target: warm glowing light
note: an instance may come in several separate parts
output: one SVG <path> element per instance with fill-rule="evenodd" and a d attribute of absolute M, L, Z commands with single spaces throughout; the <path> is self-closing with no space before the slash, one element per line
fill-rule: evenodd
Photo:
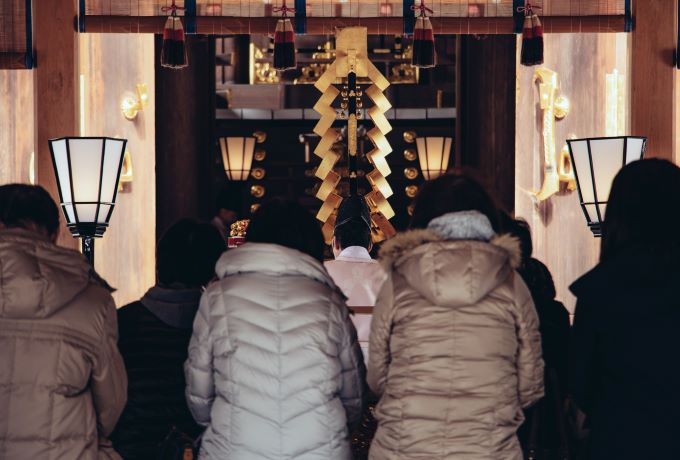
<path fill-rule="evenodd" d="M 85 136 L 85 75 L 80 73 L 79 80 L 79 130 L 80 136 Z"/>
<path fill-rule="evenodd" d="M 606 136 L 615 136 L 625 134 L 625 76 L 620 74 L 616 68 L 614 71 L 606 75 L 606 84 L 605 111 L 606 115 L 605 124 L 605 130 Z"/>
<path fill-rule="evenodd" d="M 219 141 L 225 172 L 229 180 L 236 181 L 244 181 L 248 179 L 251 169 L 256 141 L 256 137 L 220 137 Z"/>

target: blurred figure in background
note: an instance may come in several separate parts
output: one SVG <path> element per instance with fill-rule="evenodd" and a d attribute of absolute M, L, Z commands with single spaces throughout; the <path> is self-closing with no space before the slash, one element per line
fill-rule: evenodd
<path fill-rule="evenodd" d="M 335 260 L 325 262 L 325 266 L 332 279 L 347 297 L 347 306 L 352 307 L 374 307 L 378 293 L 386 278 L 386 274 L 377 261 L 373 260 L 369 254 L 372 248 L 371 223 L 370 211 L 363 197 L 354 195 L 344 199 L 338 210 L 332 246 Z M 355 326 L 365 359 L 367 359 L 369 334 L 372 313 L 360 312 L 352 315 L 352 320 Z"/>
<path fill-rule="evenodd" d="M 112 438 L 116 450 L 127 460 L 156 459 L 160 444 L 174 428 L 190 438 L 196 438 L 202 430 L 193 420 L 186 403 L 183 364 L 187 357 L 193 324 L 203 287 L 215 276 L 215 263 L 225 249 L 224 240 L 213 226 L 184 218 L 168 229 L 159 241 L 157 249 L 157 284 L 148 290 L 141 300 L 125 306 L 118 311 L 119 345 L 129 377 L 128 402 Z"/>
<path fill-rule="evenodd" d="M 519 238 L 522 255 L 522 262 L 517 271 L 525 282 L 530 291 L 538 314 L 544 364 L 545 398 L 525 412 L 526 420 L 519 431 L 518 435 L 527 457 L 531 454 L 537 456 L 538 452 L 551 452 L 555 457 L 566 458 L 570 449 L 565 406 L 567 391 L 568 352 L 570 328 L 569 313 L 562 303 L 556 300 L 556 291 L 553 279 L 548 268 L 540 261 L 532 257 L 533 249 L 531 230 L 527 222 L 521 219 L 514 219 L 505 213 L 501 213 L 502 226 L 505 232 Z"/>
<path fill-rule="evenodd" d="M 106 439 L 113 430 L 125 404 L 126 394 L 126 375 L 124 365 L 116 345 L 117 333 L 116 311 L 110 288 L 99 276 L 79 252 L 56 246 L 55 242 L 59 232 L 59 210 L 49 194 L 41 187 L 18 184 L 0 186 L 0 349 L 0 458 L 16 460 L 118 458 Z"/>
<path fill-rule="evenodd" d="M 220 233 L 225 240 L 228 238 L 231 225 L 238 220 L 238 211 L 241 206 L 241 195 L 240 184 L 236 184 L 231 181 L 227 181 L 221 188 L 216 200 L 215 209 L 215 215 L 211 221 L 211 223 Z"/>
<path fill-rule="evenodd" d="M 475 181 L 465 175 L 447 174 L 425 184 L 416 200 L 411 231 L 403 233 L 386 242 L 380 250 L 380 260 L 388 271 L 388 278 L 377 300 L 371 328 L 368 379 L 371 389 L 381 397 L 375 411 L 378 428 L 369 453 L 373 460 L 401 459 L 488 459 L 521 460 L 523 455 L 515 432 L 523 420 L 522 410 L 543 397 L 543 365 L 537 315 L 528 288 L 514 270 L 521 262 L 519 242 L 513 237 L 495 235 L 499 225 L 496 207 L 486 191 Z"/>
<path fill-rule="evenodd" d="M 312 459 L 350 460 L 349 430 L 360 421 L 363 406 L 365 369 L 359 344 L 342 295 L 322 265 L 324 246 L 322 233 L 315 218 L 299 204 L 275 199 L 257 210 L 248 229 L 247 243 L 224 254 L 217 263 L 218 281 L 210 285 L 202 297 L 186 362 L 187 394 L 190 409 L 198 423 L 207 427 L 202 439 L 201 458 L 211 460 L 226 459 L 235 460 Z"/>
<path fill-rule="evenodd" d="M 654 159 L 635 162 L 623 167 L 613 182 L 605 215 L 600 263 L 570 287 L 577 299 L 573 331 L 573 350 L 570 370 L 571 390 L 577 406 L 586 413 L 591 433 L 591 458 L 596 460 L 659 459 L 680 458 L 680 449 L 677 438 L 680 431 L 680 368 L 677 361 L 680 348 L 680 303 L 678 296 L 680 277 L 680 168 L 667 161 Z"/>

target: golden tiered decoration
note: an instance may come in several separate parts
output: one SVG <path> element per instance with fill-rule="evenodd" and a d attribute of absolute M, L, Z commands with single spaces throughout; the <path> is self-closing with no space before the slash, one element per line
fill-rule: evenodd
<path fill-rule="evenodd" d="M 323 231 L 327 244 L 331 241 L 335 222 L 335 211 L 342 201 L 342 197 L 336 193 L 335 189 L 341 178 L 334 168 L 341 155 L 331 150 L 340 133 L 332 125 L 336 118 L 336 110 L 331 106 L 340 92 L 333 84 L 338 79 L 347 78 L 350 72 L 355 73 L 357 78 L 368 78 L 372 84 L 365 92 L 375 105 L 367 110 L 375 126 L 366 134 L 375 148 L 366 154 L 374 169 L 366 175 L 372 189 L 365 197 L 372 213 L 372 233 L 374 242 L 379 242 L 392 236 L 396 233 L 389 221 L 395 214 L 387 199 L 393 192 L 386 178 L 391 172 L 385 157 L 393 151 L 385 136 L 392 128 L 384 113 L 392 107 L 383 92 L 389 86 L 389 82 L 368 59 L 367 40 L 367 29 L 363 27 L 353 27 L 339 30 L 336 37 L 336 59 L 316 82 L 315 87 L 323 93 L 313 109 L 322 116 L 313 131 L 322 137 L 314 153 L 322 159 L 315 175 L 323 181 L 316 195 L 323 203 L 317 215 L 317 219 L 324 222 Z M 348 115 L 348 141 L 356 140 L 356 123 L 352 123 L 352 115 Z"/>

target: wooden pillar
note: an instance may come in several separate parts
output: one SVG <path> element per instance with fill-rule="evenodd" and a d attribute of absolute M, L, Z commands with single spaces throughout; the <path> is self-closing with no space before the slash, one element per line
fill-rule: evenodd
<path fill-rule="evenodd" d="M 188 35 L 187 40 L 189 66 L 180 70 L 168 69 L 160 66 L 160 56 L 162 45 L 161 36 L 156 36 L 155 56 L 156 102 L 156 231 L 158 239 L 177 219 L 185 217 L 209 220 L 214 212 L 213 173 L 216 167 L 217 151 L 214 139 L 215 69 L 214 38 L 202 36 Z"/>
<path fill-rule="evenodd" d="M 673 57 L 677 36 L 677 2 L 669 0 L 661 1 L 634 1 L 634 29 L 632 34 L 631 81 L 631 135 L 648 136 L 647 156 L 673 160 L 675 147 L 675 72 Z"/>
<path fill-rule="evenodd" d="M 47 139 L 58 137 L 78 135 L 78 96 L 77 85 L 78 39 L 74 23 L 77 11 L 75 0 L 52 0 L 48 2 L 33 2 L 33 15 L 34 47 L 36 55 L 36 65 L 34 73 L 35 146 L 36 160 L 36 182 L 48 190 L 55 201 L 60 202 Z M 63 224 L 58 244 L 74 248 L 78 246 L 78 241 L 71 237 L 70 233 Z M 63 223 L 63 214 L 60 214 Z"/>

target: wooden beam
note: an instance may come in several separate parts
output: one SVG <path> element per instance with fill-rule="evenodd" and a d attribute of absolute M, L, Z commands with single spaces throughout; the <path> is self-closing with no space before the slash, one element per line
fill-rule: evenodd
<path fill-rule="evenodd" d="M 648 137 L 647 156 L 672 160 L 674 155 L 674 134 L 675 71 L 673 57 L 677 37 L 676 35 L 677 1 L 635 2 L 635 23 L 632 36 L 631 81 L 631 134 Z"/>
<path fill-rule="evenodd" d="M 78 39 L 74 26 L 73 18 L 77 10 L 75 0 L 53 0 L 49 2 L 34 2 L 34 47 L 36 55 L 36 66 L 34 74 L 36 177 L 37 183 L 49 191 L 55 201 L 60 202 L 47 139 L 65 136 L 78 135 L 77 92 L 77 57 Z M 75 248 L 79 244 L 62 224 L 59 245 Z"/>
<path fill-rule="evenodd" d="M 203 16 L 196 18 L 197 33 L 209 35 L 262 34 L 273 34 L 278 17 L 215 17 Z M 465 17 L 431 17 L 434 32 L 438 34 L 513 34 L 513 17 L 503 17 L 469 18 Z M 550 16 L 541 18 L 545 33 L 623 32 L 625 21 L 622 15 L 604 16 Z M 366 26 L 370 34 L 403 34 L 403 19 L 399 17 L 371 18 L 353 18 L 311 17 L 307 20 L 307 34 L 332 34 L 336 28 L 355 26 Z M 85 20 L 85 33 L 162 33 L 166 17 L 155 16 L 151 17 L 111 16 L 87 16 Z"/>

